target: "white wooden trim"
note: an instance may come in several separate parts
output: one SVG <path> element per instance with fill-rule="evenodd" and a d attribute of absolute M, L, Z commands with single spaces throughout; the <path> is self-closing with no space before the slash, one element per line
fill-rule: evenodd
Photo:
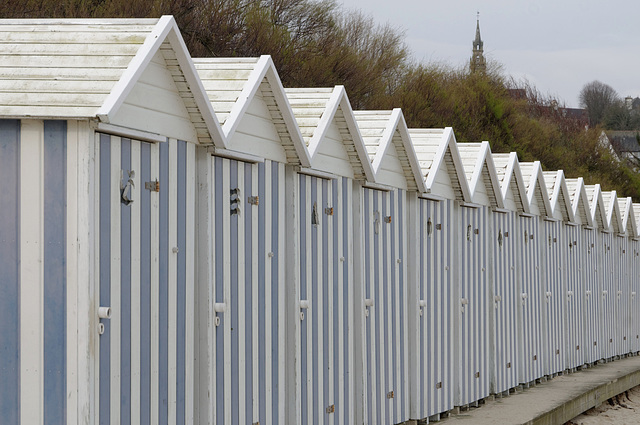
<path fill-rule="evenodd" d="M 185 381 L 185 424 L 193 425 L 195 412 L 194 399 L 194 388 L 196 384 L 194 361 L 195 345 L 195 287 L 196 283 L 195 276 L 196 267 L 195 248 L 196 241 L 195 226 L 195 207 L 190 207 L 196 205 L 196 149 L 195 145 L 188 143 L 187 148 L 187 186 L 186 201 L 187 205 L 186 224 L 186 301 L 185 312 L 186 318 L 185 322 L 186 326 L 185 370 L 186 374 Z M 209 186 L 205 184 L 206 189 Z"/>
<path fill-rule="evenodd" d="M 86 279 L 79 279 L 78 222 L 81 216 L 85 216 L 90 203 L 82 203 L 83 212 L 79 213 L 78 208 L 78 201 L 80 197 L 78 190 L 78 183 L 80 171 L 78 151 L 85 140 L 80 141 L 80 121 L 68 121 L 67 130 L 66 210 L 67 214 L 66 220 L 67 232 L 66 261 L 67 269 L 66 304 L 66 357 L 67 361 L 66 376 L 66 398 L 67 424 L 78 424 L 78 408 L 79 388 L 78 373 L 80 369 L 78 358 L 82 348 L 79 344 L 83 328 L 78 320 L 78 305 L 89 298 L 84 298 L 81 302 L 78 295 L 80 289 L 78 283 L 81 282 L 85 286 Z"/>
<path fill-rule="evenodd" d="M 342 96 L 342 92 L 334 88 L 329 100 L 326 104 L 325 109 L 320 118 L 312 137 L 309 142 L 308 148 L 310 157 L 313 159 L 320 144 L 324 139 L 331 123 L 334 119 L 338 107 L 339 107 Z"/>
<path fill-rule="evenodd" d="M 43 221 L 44 193 L 43 171 L 44 157 L 44 125 L 42 120 L 23 120 L 21 129 L 20 158 L 20 220 L 22 224 L 20 231 L 20 271 L 20 376 L 20 421 L 25 424 L 43 424 L 44 376 L 44 343 L 43 314 L 44 310 L 43 287 L 43 273 L 44 225 Z"/>
<path fill-rule="evenodd" d="M 249 154 L 221 148 L 214 147 L 209 149 L 209 152 L 213 155 L 218 156 L 223 158 L 232 159 L 245 162 L 253 163 L 257 163 L 264 162 L 264 158 L 257 156 Z"/>
<path fill-rule="evenodd" d="M 350 103 L 344 86 L 336 86 L 336 90 L 339 90 L 342 94 L 340 105 L 348 128 L 353 137 L 353 140 L 356 151 L 363 167 L 365 178 L 369 181 L 375 181 L 375 173 L 369 158 L 367 151 Z"/>
<path fill-rule="evenodd" d="M 159 388 L 159 287 L 158 289 L 159 276 L 159 193 L 151 192 L 151 213 L 149 218 L 151 226 L 151 256 L 150 254 L 151 266 L 150 278 L 151 286 L 151 301 L 150 326 L 151 330 L 150 341 L 151 348 L 150 369 L 150 386 L 151 390 L 150 399 L 150 423 L 158 423 L 159 419 L 159 392 L 155 389 Z M 159 145 L 154 144 L 150 146 L 151 167 L 150 168 L 151 179 L 159 178 Z"/>
<path fill-rule="evenodd" d="M 167 137 L 161 135 L 140 130 L 133 129 L 117 125 L 99 122 L 97 124 L 97 131 L 107 134 L 143 141 L 155 143 L 165 142 L 167 141 Z"/>
<path fill-rule="evenodd" d="M 305 167 L 297 167 L 297 166 L 293 168 L 300 174 L 308 175 L 309 176 L 316 177 L 324 179 L 337 179 L 335 178 L 339 177 L 332 173 L 326 172 Z"/>
<path fill-rule="evenodd" d="M 113 118 L 124 101 L 135 85 L 149 63 L 164 41 L 169 31 L 173 29 L 173 25 L 176 22 L 172 16 L 163 16 L 158 21 L 154 28 L 149 34 L 137 53 L 131 61 L 119 80 L 114 86 L 112 90 L 96 113 L 97 117 L 103 122 L 108 123 Z"/>
<path fill-rule="evenodd" d="M 172 28 L 167 37 L 172 46 L 184 76 L 190 88 L 197 106 L 211 136 L 214 145 L 220 147 L 226 147 L 227 141 L 205 89 L 196 69 L 177 24 L 172 17 L 170 24 Z"/>
<path fill-rule="evenodd" d="M 297 153 L 300 164 L 304 167 L 311 167 L 311 158 L 305 142 L 302 136 L 294 114 L 285 92 L 283 86 L 271 57 L 269 55 L 268 60 L 269 65 L 265 75 L 270 83 L 273 94 L 281 113 L 292 141 Z"/>
<path fill-rule="evenodd" d="M 270 60 L 270 56 L 266 55 L 261 55 L 245 84 L 222 128 L 226 141 L 226 145 L 228 146 L 233 137 L 242 118 L 245 114 L 251 103 L 264 78 L 268 68 Z"/>
<path fill-rule="evenodd" d="M 392 142 L 394 134 L 397 128 L 400 115 L 400 109 L 396 108 L 392 112 L 388 120 L 382 135 L 381 134 L 375 156 L 372 162 L 372 167 L 376 176 L 377 176 L 382 162 L 385 157 L 387 151 Z"/>
<path fill-rule="evenodd" d="M 424 192 L 427 190 L 420 165 L 413 146 L 406 122 L 402 113 L 401 109 L 398 108 L 398 123 L 396 127 L 400 134 L 405 152 L 411 167 L 418 192 Z"/>

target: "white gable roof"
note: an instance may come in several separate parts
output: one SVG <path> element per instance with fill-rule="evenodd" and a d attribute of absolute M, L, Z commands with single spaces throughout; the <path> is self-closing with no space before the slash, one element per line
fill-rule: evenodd
<path fill-rule="evenodd" d="M 337 86 L 333 88 L 307 88 L 285 89 L 290 104 L 311 157 L 311 168 L 322 168 L 323 164 L 318 163 L 323 159 L 321 153 L 323 143 L 327 143 L 327 139 L 332 125 L 336 126 L 356 179 L 375 181 L 374 172 L 361 136 L 349 101 L 344 86 Z"/>
<path fill-rule="evenodd" d="M 637 233 L 637 226 L 635 220 L 635 215 L 633 209 L 633 204 L 631 196 L 626 198 L 619 198 L 617 199 L 622 221 L 622 225 L 625 234 L 629 237 L 635 237 Z"/>
<path fill-rule="evenodd" d="M 588 226 L 593 226 L 593 216 L 590 208 L 588 196 L 586 192 L 583 177 L 578 178 L 566 178 L 565 182 L 571 198 L 573 212 L 576 222 L 579 218 L 581 224 Z"/>
<path fill-rule="evenodd" d="M 504 208 L 504 202 L 497 173 L 495 167 L 488 142 L 484 141 L 479 143 L 458 143 L 458 149 L 472 196 L 474 202 L 479 202 L 478 198 L 480 193 L 484 190 L 489 200 L 490 206 L 498 208 Z"/>
<path fill-rule="evenodd" d="M 434 194 L 440 196 L 450 189 L 456 199 L 467 202 L 472 202 L 471 195 L 463 168 L 453 130 L 449 127 L 442 129 L 408 129 L 409 134 L 425 183 L 426 194 Z M 442 188 L 443 182 L 448 180 L 449 188 Z M 442 176 L 443 169 L 447 176 Z"/>
<path fill-rule="evenodd" d="M 571 222 L 575 221 L 571 199 L 568 189 L 565 182 L 563 170 L 543 172 L 545 182 L 551 203 L 552 210 L 554 211 L 554 216 L 565 221 Z"/>
<path fill-rule="evenodd" d="M 515 152 L 509 153 L 493 153 L 492 156 L 502 193 L 503 199 L 506 200 L 510 190 L 518 211 L 530 213 L 530 206 L 527 196 L 527 192 L 517 156 Z"/>
<path fill-rule="evenodd" d="M 397 186 L 387 178 L 391 173 L 384 169 L 385 163 L 391 162 L 389 153 L 395 152 L 399 165 L 390 171 L 395 175 L 400 176 L 404 179 L 408 190 L 416 190 L 422 193 L 426 191 L 421 173 L 404 118 L 400 109 L 395 109 L 388 111 L 354 111 L 355 118 L 375 174 L 375 182 L 392 186 Z"/>
<path fill-rule="evenodd" d="M 625 230 L 623 224 L 617 197 L 616 191 L 615 190 L 611 191 L 602 191 L 602 196 L 603 202 L 607 212 L 607 220 L 609 225 L 609 229 L 613 232 L 622 234 Z"/>
<path fill-rule="evenodd" d="M 597 225 L 601 229 L 605 231 L 609 230 L 609 223 L 607 215 L 607 209 L 604 202 L 600 185 L 596 184 L 594 185 L 585 185 L 585 191 L 587 194 L 588 199 L 590 203 L 591 212 L 593 219 L 594 226 Z"/>
<path fill-rule="evenodd" d="M 527 189 L 527 193 L 530 205 L 536 202 L 539 208 L 544 209 L 544 211 L 540 211 L 541 216 L 543 214 L 548 217 L 553 217 L 553 210 L 551 205 L 544 178 L 540 162 L 538 160 L 533 162 L 520 162 L 520 169 Z"/>
<path fill-rule="evenodd" d="M 157 19 L 74 19 L 0 20 L 0 62 L 4 65 L 0 74 L 0 116 L 22 118 L 27 117 L 71 119 L 98 118 L 104 123 L 111 123 L 147 68 L 158 52 L 163 56 L 201 144 L 222 140 L 222 135 L 174 19 L 170 15 Z"/>
<path fill-rule="evenodd" d="M 276 69 L 270 56 L 264 55 L 258 58 L 194 58 L 193 61 L 217 116 L 221 123 L 225 138 L 225 148 L 232 149 L 242 149 L 230 145 L 235 133 L 252 102 L 259 92 L 267 105 L 271 120 L 275 127 L 286 156 L 286 162 L 294 164 L 299 164 L 306 167 L 310 166 L 310 156 L 297 124 Z"/>

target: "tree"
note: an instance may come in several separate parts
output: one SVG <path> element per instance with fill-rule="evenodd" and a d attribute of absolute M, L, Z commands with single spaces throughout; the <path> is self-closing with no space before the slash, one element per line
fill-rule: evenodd
<path fill-rule="evenodd" d="M 590 123 L 593 127 L 603 122 L 606 110 L 617 102 L 621 101 L 620 97 L 616 91 L 610 86 L 597 80 L 591 82 L 584 85 L 579 95 L 580 106 L 586 109 L 588 112 Z"/>

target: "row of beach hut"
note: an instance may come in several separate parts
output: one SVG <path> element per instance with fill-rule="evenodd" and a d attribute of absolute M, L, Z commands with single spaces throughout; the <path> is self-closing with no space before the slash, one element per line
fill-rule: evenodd
<path fill-rule="evenodd" d="M 284 89 L 270 57 L 191 59 L 173 17 L 157 19 L 65 20 L 0 20 L 0 358 L 0 411 L 6 423 L 131 424 L 396 424 L 411 420 L 436 420 L 446 413 L 568 371 L 639 352 L 640 204 L 560 171 L 544 171 L 539 162 L 520 162 L 515 154 L 492 153 L 488 142 L 458 143 L 452 129 L 409 129 L 400 111 L 353 111 L 344 87 Z"/>

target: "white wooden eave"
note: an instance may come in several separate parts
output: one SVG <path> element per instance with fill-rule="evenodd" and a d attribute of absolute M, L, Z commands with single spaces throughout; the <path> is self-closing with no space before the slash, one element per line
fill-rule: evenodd
<path fill-rule="evenodd" d="M 568 222 L 575 222 L 575 217 L 573 213 L 573 208 L 571 202 L 571 198 L 564 177 L 563 169 L 557 171 L 543 172 L 544 177 L 548 192 L 550 193 L 550 200 L 552 208 L 560 216 L 556 217 Z"/>
<path fill-rule="evenodd" d="M 565 180 L 571 199 L 574 217 L 578 220 L 579 218 L 582 225 L 590 227 L 594 226 L 587 193 L 586 192 L 583 177 L 578 178 L 566 179 Z"/>
<path fill-rule="evenodd" d="M 531 206 L 536 200 L 539 206 L 544 208 L 544 213 L 546 217 L 553 217 L 553 211 L 542 172 L 541 164 L 538 160 L 533 162 L 521 162 L 520 167 L 524 180 L 527 186 L 527 191 L 528 201 Z"/>
<path fill-rule="evenodd" d="M 519 212 L 530 213 L 530 207 L 527 196 L 526 187 L 519 165 L 516 152 L 508 153 L 492 153 L 492 157 L 499 180 L 503 199 L 506 200 L 510 189 Z"/>
<path fill-rule="evenodd" d="M 485 141 L 478 143 L 459 143 L 458 148 L 474 203 L 481 184 L 484 187 L 492 207 L 502 209 L 504 208 L 504 200 L 501 189 L 499 180 L 491 154 L 489 143 Z"/>

